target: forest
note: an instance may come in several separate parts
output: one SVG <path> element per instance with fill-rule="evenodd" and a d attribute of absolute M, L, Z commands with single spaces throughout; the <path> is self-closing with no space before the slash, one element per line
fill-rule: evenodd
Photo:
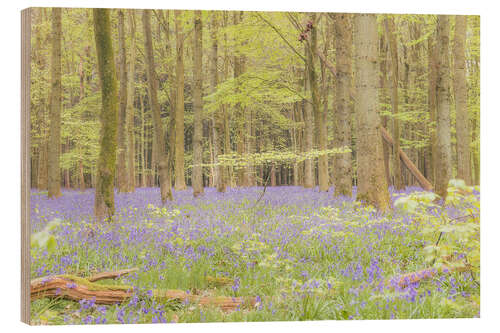
<path fill-rule="evenodd" d="M 33 8 L 31 20 L 30 153 L 31 180 L 31 321 L 36 324 L 77 324 L 350 319 L 454 318 L 479 316 L 480 50 L 480 16 L 169 10 Z"/>

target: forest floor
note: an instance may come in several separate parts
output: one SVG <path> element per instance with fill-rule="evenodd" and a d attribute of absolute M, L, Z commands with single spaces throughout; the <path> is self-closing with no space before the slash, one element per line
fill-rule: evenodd
<path fill-rule="evenodd" d="M 50 201 L 44 192 L 31 191 L 32 234 L 39 232 L 54 219 L 61 220 L 51 232 L 57 242 L 55 247 L 32 246 L 31 261 L 31 278 L 60 274 L 87 276 L 101 272 L 137 267 L 137 272 L 105 283 L 130 285 L 134 287 L 134 296 L 122 304 L 106 305 L 96 304 L 91 300 L 76 302 L 60 298 L 32 300 L 31 315 L 33 324 L 130 323 L 240 321 L 438 318 L 479 317 L 479 277 L 468 271 L 437 271 L 427 259 L 425 248 L 439 239 L 446 245 L 447 236 L 428 229 L 446 216 L 450 224 L 460 224 L 465 213 L 479 214 L 479 194 L 477 190 L 458 200 L 452 208 L 428 207 L 420 212 L 397 209 L 381 216 L 372 207 L 364 207 L 351 198 L 333 196 L 333 190 L 325 193 L 299 187 L 269 187 L 261 201 L 256 202 L 263 188 L 228 189 L 224 194 L 207 187 L 202 197 L 193 199 L 191 189 L 174 193 L 174 201 L 161 206 L 158 188 L 139 188 L 133 193 L 116 193 L 116 215 L 113 223 L 92 223 L 94 191 L 64 191 L 60 198 Z M 183 302 L 158 300 L 150 293 L 154 289 L 178 289 L 197 295 L 255 296 L 257 304 L 228 312 L 212 307 Z M 421 271 L 433 273 L 418 281 L 401 283 L 401 275 Z M 419 188 L 410 188 L 403 192 L 390 191 L 393 201 L 400 197 L 411 196 Z M 461 258 L 464 254 L 454 252 L 454 256 Z"/>

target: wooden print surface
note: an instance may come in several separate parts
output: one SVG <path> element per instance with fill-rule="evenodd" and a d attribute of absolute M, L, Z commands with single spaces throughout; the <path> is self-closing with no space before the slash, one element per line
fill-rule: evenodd
<path fill-rule="evenodd" d="M 21 320 L 34 325 L 194 322 L 466 318 L 479 317 L 480 301 L 480 190 L 479 95 L 480 61 L 478 16 L 111 9 L 32 8 L 22 11 L 22 261 Z"/>

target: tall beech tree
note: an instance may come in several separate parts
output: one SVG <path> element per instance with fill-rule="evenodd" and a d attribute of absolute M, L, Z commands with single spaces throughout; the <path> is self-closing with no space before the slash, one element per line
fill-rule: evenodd
<path fill-rule="evenodd" d="M 145 59 L 149 94 L 149 99 L 153 117 L 153 123 L 154 139 L 157 143 L 156 156 L 156 161 L 159 174 L 161 198 L 162 203 L 168 200 L 173 200 L 171 185 L 171 179 L 168 164 L 168 157 L 165 146 L 165 134 L 160 112 L 160 107 L 157 94 L 158 88 L 158 81 L 156 75 L 152 41 L 151 22 L 151 10 L 143 10 L 142 18 L 144 38 Z"/>
<path fill-rule="evenodd" d="M 135 170 L 135 143 L 134 119 L 135 82 L 135 74 L 136 52 L 136 29 L 135 14 L 134 10 L 128 10 L 128 18 L 130 41 L 130 54 L 128 67 L 127 92 L 126 125 L 127 141 L 127 155 L 128 185 L 127 192 L 134 192 L 136 183 Z"/>
<path fill-rule="evenodd" d="M 116 169 L 117 134 L 118 112 L 118 101 L 116 75 L 111 30 L 110 17 L 108 9 L 93 9 L 94 31 L 101 91 L 101 116 L 100 150 L 97 165 L 97 173 L 94 212 L 96 217 L 99 221 L 106 218 L 111 218 L 114 214 L 115 209 L 114 204 L 114 181 Z"/>
<path fill-rule="evenodd" d="M 124 10 L 118 10 L 117 14 L 118 16 L 118 57 L 119 79 L 120 83 L 119 88 L 119 104 L 117 136 L 118 143 L 117 162 L 117 183 L 119 192 L 127 192 L 129 188 L 128 184 L 129 176 L 127 165 L 127 100 L 127 65 L 125 39 L 125 19 Z"/>
<path fill-rule="evenodd" d="M 435 40 L 435 31 L 429 37 L 427 42 L 428 54 L 428 98 L 427 96 L 428 106 L 429 118 L 432 123 L 436 123 L 437 111 L 437 58 Z M 430 148 L 429 150 L 431 155 L 429 159 L 430 165 L 431 163 L 429 177 L 435 186 L 436 172 L 436 158 L 437 154 L 436 133 L 435 129 L 431 127 L 429 144 Z"/>
<path fill-rule="evenodd" d="M 455 33 L 453 46 L 454 64 L 454 69 L 453 82 L 456 112 L 456 130 L 457 152 L 457 177 L 464 180 L 468 186 L 472 184 L 471 176 L 470 142 L 469 121 L 467 103 L 467 91 L 466 68 L 466 59 L 465 50 L 467 23 L 467 17 L 463 15 L 457 15 L 455 18 Z"/>
<path fill-rule="evenodd" d="M 358 182 L 357 199 L 373 205 L 381 211 L 387 211 L 390 207 L 390 199 L 384 169 L 382 138 L 380 134 L 380 119 L 377 111 L 378 93 L 377 85 L 378 79 L 378 53 L 377 49 L 378 33 L 376 15 L 370 14 L 356 14 L 354 21 L 354 33 L 355 63 L 356 67 L 355 74 L 356 100 L 355 108 L 357 123 L 357 158 L 358 162 L 357 177 Z"/>
<path fill-rule="evenodd" d="M 350 98 L 352 70 L 352 18 L 350 14 L 336 14 L 334 18 L 335 40 L 336 62 L 337 80 L 335 100 L 334 131 L 334 147 L 339 148 L 351 146 L 351 98 Z M 352 196 L 352 170 L 351 153 L 343 153 L 334 157 L 334 175 L 335 195 L 339 195 Z"/>
<path fill-rule="evenodd" d="M 309 18 L 311 26 L 310 35 L 309 49 L 307 53 L 309 87 L 311 91 L 311 101 L 313 110 L 315 138 L 315 145 L 318 150 L 324 151 L 327 147 L 327 137 L 326 128 L 322 124 L 322 111 L 320 98 L 320 94 L 318 86 L 318 77 L 316 69 L 318 41 L 317 32 L 317 17 L 315 13 L 312 13 Z M 329 186 L 328 167 L 328 159 L 326 155 L 322 155 L 318 157 L 318 182 L 320 191 L 328 191 Z"/>
<path fill-rule="evenodd" d="M 450 112 L 450 74 L 449 51 L 449 17 L 446 15 L 438 15 L 437 24 L 437 50 L 438 58 L 437 95 L 437 115 L 436 138 L 436 167 L 435 192 L 444 200 L 446 200 L 448 184 L 451 177 L 451 171 L 452 167 L 451 160 L 451 135 Z"/>
<path fill-rule="evenodd" d="M 392 157 L 393 155 L 392 163 L 394 179 L 394 187 L 399 190 L 403 188 L 401 164 L 399 153 L 400 145 L 400 132 L 398 114 L 398 107 L 399 101 L 398 92 L 399 82 L 398 49 L 397 38 L 395 28 L 394 17 L 390 16 L 384 20 L 385 29 L 387 34 L 389 47 L 391 58 L 391 81 L 392 85 L 391 90 L 392 124 L 393 130 L 393 137 L 394 143 L 392 148 L 393 152 Z"/>
<path fill-rule="evenodd" d="M 184 87 L 184 36 L 182 24 L 182 11 L 178 10 L 174 10 L 175 22 L 176 48 L 176 97 L 175 132 L 175 190 L 182 190 L 186 189 L 184 166 Z"/>
<path fill-rule="evenodd" d="M 194 26 L 193 55 L 194 59 L 193 74 L 194 82 L 193 97 L 194 119 L 193 146 L 193 169 L 192 178 L 193 194 L 195 197 L 203 193 L 202 170 L 202 121 L 202 110 L 203 112 L 202 95 L 203 83 L 202 78 L 203 74 L 202 69 L 202 15 L 200 10 L 195 11 Z"/>
<path fill-rule="evenodd" d="M 48 179 L 48 198 L 56 198 L 61 196 L 61 182 L 60 165 L 61 143 L 61 111 L 62 107 L 61 58 L 62 30 L 62 19 L 61 8 L 52 8 L 52 27 L 51 42 L 52 48 L 50 70 L 51 72 L 50 109 L 49 113 L 50 123 L 48 145 L 48 161 L 47 165 Z"/>

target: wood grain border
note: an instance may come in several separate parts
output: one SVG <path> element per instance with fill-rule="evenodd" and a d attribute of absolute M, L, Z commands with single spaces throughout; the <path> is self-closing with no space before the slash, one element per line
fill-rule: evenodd
<path fill-rule="evenodd" d="M 31 82 L 30 78 L 31 62 L 31 23 L 32 11 L 30 7 L 21 11 L 21 321 L 30 325 L 30 228 L 30 184 L 31 180 L 30 159 L 30 88 Z"/>

